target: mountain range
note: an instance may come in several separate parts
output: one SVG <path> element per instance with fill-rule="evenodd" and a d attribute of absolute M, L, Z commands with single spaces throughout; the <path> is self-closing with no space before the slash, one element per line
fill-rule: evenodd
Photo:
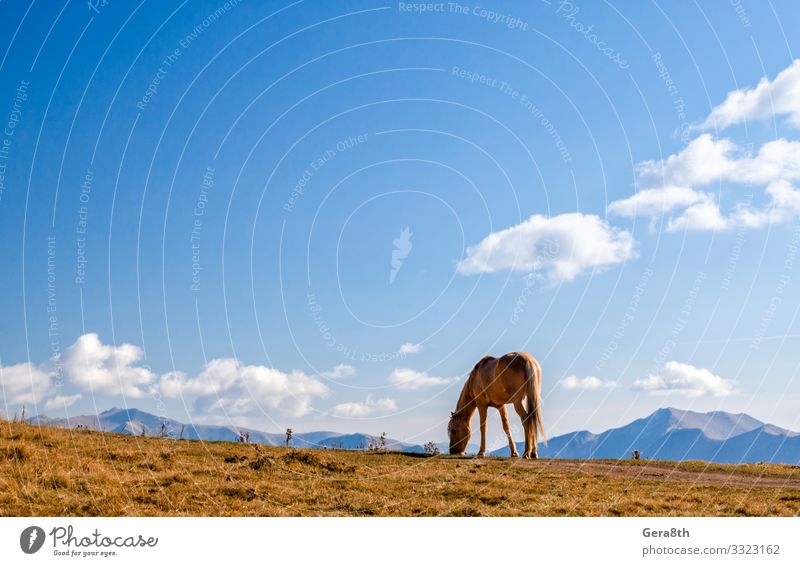
<path fill-rule="evenodd" d="M 800 434 L 763 422 L 743 413 L 735 414 L 719 411 L 703 413 L 672 408 L 663 408 L 623 426 L 597 434 L 584 430 L 557 436 L 549 440 L 547 446 L 539 444 L 539 456 L 549 458 L 584 459 L 592 458 L 611 459 L 630 458 L 632 451 L 638 450 L 642 458 L 668 460 L 700 460 L 722 463 L 762 462 L 800 464 Z M 284 433 L 272 433 L 230 426 L 189 424 L 158 416 L 136 409 L 113 408 L 96 415 L 86 415 L 63 418 L 52 418 L 42 415 L 27 419 L 33 424 L 71 428 L 81 426 L 96 430 L 136 435 L 158 436 L 209 441 L 239 441 L 241 434 L 248 433 L 250 442 L 273 446 L 283 446 L 286 438 Z M 293 434 L 292 445 L 299 448 L 321 448 L 364 449 L 377 440 L 378 436 L 361 433 L 340 433 L 329 430 Z M 425 452 L 423 446 L 386 438 L 386 449 L 417 453 Z M 490 453 L 495 456 L 508 456 L 510 452 L 507 446 Z M 443 453 L 447 453 L 447 443 L 437 445 Z M 476 453 L 477 447 L 471 443 L 467 452 Z M 523 452 L 523 442 L 518 442 L 518 451 Z"/>
<path fill-rule="evenodd" d="M 638 450 L 642 458 L 666 460 L 701 460 L 720 463 L 734 463 L 757 462 L 800 464 L 800 434 L 763 422 L 743 413 L 735 414 L 719 411 L 703 413 L 664 407 L 644 418 L 635 420 L 626 425 L 597 434 L 584 430 L 561 435 L 550 439 L 547 446 L 539 445 L 539 457 L 575 459 L 615 459 L 630 458 L 633 451 Z M 493 451 L 491 455 L 506 456 L 510 452 L 508 447 Z M 524 443 L 520 442 L 517 448 L 521 453 Z"/>
<path fill-rule="evenodd" d="M 133 435 L 162 436 L 192 440 L 239 442 L 241 435 L 248 434 L 248 442 L 271 446 L 283 446 L 286 441 L 286 433 L 270 433 L 248 428 L 231 426 L 190 424 L 159 416 L 133 408 L 125 409 L 113 408 L 96 415 L 83 415 L 64 418 L 52 418 L 42 415 L 27 419 L 32 424 L 65 428 L 75 428 L 79 426 L 94 430 Z M 365 449 L 371 444 L 378 441 L 379 436 L 356 433 L 350 434 L 327 431 L 316 431 L 304 433 L 293 433 L 291 445 L 298 448 L 320 448 Z M 386 438 L 386 449 L 407 452 L 424 452 L 423 446 Z"/>

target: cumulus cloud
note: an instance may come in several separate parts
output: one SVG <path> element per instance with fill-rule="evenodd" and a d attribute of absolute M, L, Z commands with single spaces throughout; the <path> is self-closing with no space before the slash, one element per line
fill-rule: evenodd
<path fill-rule="evenodd" d="M 36 403 L 55 393 L 55 378 L 60 373 L 66 384 L 81 390 L 105 394 L 121 394 L 139 399 L 147 394 L 156 380 L 156 375 L 148 369 L 137 365 L 142 359 L 142 349 L 129 344 L 114 346 L 103 344 L 96 333 L 89 333 L 79 337 L 73 344 L 66 348 L 60 358 L 54 357 L 39 365 L 28 362 L 0 368 L 4 398 L 7 403 Z M 60 394 L 48 400 L 45 404 L 47 409 L 73 405 L 82 395 L 76 394 Z"/>
<path fill-rule="evenodd" d="M 7 366 L 0 366 L 0 392 L 5 400 L 5 404 L 14 404 L 37 403 L 52 392 L 54 387 L 53 380 L 55 373 L 44 368 L 28 362 Z"/>
<path fill-rule="evenodd" d="M 96 333 L 89 333 L 79 337 L 76 342 L 65 350 L 61 359 L 65 376 L 74 385 L 85 390 L 108 394 L 119 394 L 136 398 L 144 397 L 150 389 L 150 385 L 156 381 L 156 375 L 149 369 L 135 365 L 142 359 L 142 351 L 139 347 L 129 344 L 114 346 L 103 344 Z"/>
<path fill-rule="evenodd" d="M 178 371 L 173 371 L 160 375 L 156 389 L 161 395 L 167 398 L 178 398 L 182 396 L 188 382 L 188 377 L 184 372 Z"/>
<path fill-rule="evenodd" d="M 731 226 L 732 222 L 723 216 L 718 205 L 712 197 L 708 196 L 704 201 L 693 205 L 684 210 L 681 214 L 674 218 L 670 219 L 667 225 L 667 231 L 674 231 L 682 229 L 691 230 L 721 230 Z"/>
<path fill-rule="evenodd" d="M 647 216 L 658 216 L 672 211 L 677 208 L 683 208 L 707 200 L 707 194 L 687 187 L 673 186 L 667 186 L 662 188 L 647 189 L 640 191 L 631 197 L 613 202 L 608 206 L 608 212 L 615 215 L 628 217 Z"/>
<path fill-rule="evenodd" d="M 71 406 L 82 398 L 81 392 L 90 391 L 97 394 L 120 395 L 137 398 L 157 393 L 166 398 L 189 398 L 196 410 L 210 415 L 221 414 L 240 416 L 265 410 L 278 412 L 288 416 L 303 416 L 311 410 L 311 403 L 314 398 L 324 397 L 330 392 L 322 382 L 298 370 L 287 372 L 264 366 L 244 364 L 235 359 L 215 359 L 207 363 L 197 375 L 192 377 L 181 371 L 172 371 L 158 376 L 148 368 L 141 365 L 143 353 L 139 347 L 129 344 L 114 346 L 103 344 L 97 334 L 90 333 L 81 336 L 64 351 L 60 359 L 52 358 L 39 366 L 29 362 L 8 366 L 0 366 L 0 394 L 6 404 L 16 404 L 45 402 L 45 409 L 55 409 Z M 355 368 L 341 363 L 326 374 L 330 377 L 343 377 L 355 374 Z M 56 393 L 55 379 L 59 371 L 64 376 L 64 384 L 79 391 Z"/>
<path fill-rule="evenodd" d="M 729 92 L 723 103 L 715 107 L 699 127 L 705 129 L 717 128 L 721 129 L 750 120 L 762 120 L 781 115 L 788 115 L 788 120 L 793 126 L 800 127 L 800 60 L 795 60 L 791 65 L 782 71 L 771 82 L 767 77 L 763 77 L 756 87 L 740 89 Z"/>
<path fill-rule="evenodd" d="M 72 395 L 58 395 L 46 401 L 45 405 L 45 409 L 50 410 L 69 407 L 82 398 L 82 394 L 74 394 Z"/>
<path fill-rule="evenodd" d="M 188 378 L 184 373 L 174 372 L 162 376 L 159 381 L 159 389 L 164 397 L 194 397 L 193 407 L 199 412 L 208 413 L 224 412 L 229 415 L 243 415 L 264 410 L 275 410 L 288 416 L 303 416 L 310 411 L 312 398 L 326 396 L 329 390 L 323 383 L 297 370 L 286 373 L 270 367 L 258 365 L 245 365 L 234 358 L 211 360 L 195 378 Z"/>
<path fill-rule="evenodd" d="M 764 184 L 781 179 L 791 181 L 800 179 L 800 142 L 788 140 L 782 138 L 764 143 L 754 155 L 749 149 L 740 146 L 728 139 L 716 138 L 705 132 L 693 140 L 679 152 L 659 161 L 647 160 L 637 165 L 636 172 L 638 185 L 646 188 L 675 186 L 684 187 L 692 187 L 708 185 L 713 182 Z"/>
<path fill-rule="evenodd" d="M 800 215 L 800 190 L 790 183 L 783 180 L 778 180 L 769 184 L 765 191 L 770 198 L 769 202 L 766 206 L 757 209 L 750 206 L 742 205 L 736 206 L 730 216 L 730 220 L 733 224 L 746 228 L 761 228 L 769 224 L 787 222 Z"/>
<path fill-rule="evenodd" d="M 609 213 L 621 216 L 655 216 L 676 211 L 676 215 L 670 218 L 667 227 L 669 231 L 682 230 L 720 230 L 730 228 L 760 228 L 772 223 L 787 222 L 800 215 L 800 195 L 793 183 L 800 180 L 800 142 L 779 139 L 765 143 L 753 154 L 727 139 L 715 139 L 708 134 L 702 134 L 679 152 L 661 161 L 645 161 L 637 166 L 637 184 L 645 188 L 628 198 L 612 202 L 608 208 Z M 751 199 L 738 201 L 728 212 L 723 214 L 714 194 L 697 189 L 712 183 L 724 183 L 728 185 L 748 184 L 765 186 L 766 202 L 755 206 Z"/>
<path fill-rule="evenodd" d="M 389 383 L 395 386 L 399 389 L 408 390 L 412 390 L 445 385 L 458 381 L 458 377 L 442 377 L 432 376 L 425 372 L 421 372 L 407 368 L 397 368 L 393 370 L 388 379 Z"/>
<path fill-rule="evenodd" d="M 670 186 L 692 187 L 698 185 L 702 186 L 717 180 L 728 178 L 737 170 L 734 155 L 737 149 L 736 144 L 727 139 L 718 139 L 706 133 L 694 139 L 682 150 L 662 160 L 646 160 L 636 165 L 637 184 L 646 188 Z"/>
<path fill-rule="evenodd" d="M 634 389 L 645 391 L 653 395 L 665 395 L 674 394 L 689 397 L 697 397 L 707 395 L 719 397 L 727 396 L 737 393 L 732 380 L 725 379 L 704 368 L 698 368 L 688 364 L 680 363 L 676 361 L 667 362 L 662 370 L 643 379 L 636 380 L 633 385 Z"/>
<path fill-rule="evenodd" d="M 635 256 L 635 243 L 631 233 L 610 226 L 598 216 L 579 213 L 569 213 L 548 217 L 536 214 L 520 224 L 488 235 L 476 245 L 468 248 L 466 256 L 456 267 L 461 274 L 489 273 L 507 269 L 542 273 L 553 283 L 572 280 L 587 270 L 604 268 L 627 260 Z"/>
<path fill-rule="evenodd" d="M 323 372 L 319 375 L 332 379 L 341 379 L 341 378 L 354 376 L 356 374 L 356 370 L 353 366 L 341 363 L 337 365 L 331 370 Z"/>
<path fill-rule="evenodd" d="M 576 390 L 593 391 L 603 389 L 610 389 L 618 387 L 619 383 L 615 381 L 603 380 L 594 376 L 589 376 L 582 378 L 573 375 L 565 378 L 561 381 L 561 385 L 564 389 L 571 390 Z"/>
<path fill-rule="evenodd" d="M 409 342 L 402 344 L 399 348 L 399 352 L 405 355 L 419 353 L 422 349 L 422 345 Z"/>
<path fill-rule="evenodd" d="M 335 405 L 331 410 L 334 415 L 342 417 L 354 418 L 371 416 L 376 413 L 391 411 L 396 410 L 397 406 L 394 400 L 390 398 L 382 398 L 376 399 L 369 395 L 364 402 L 348 402 Z"/>

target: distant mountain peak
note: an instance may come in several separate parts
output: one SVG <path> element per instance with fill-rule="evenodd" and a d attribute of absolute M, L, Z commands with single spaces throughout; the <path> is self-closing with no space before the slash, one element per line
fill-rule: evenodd
<path fill-rule="evenodd" d="M 717 462 L 764 462 L 800 464 L 800 434 L 764 423 L 744 413 L 730 413 L 718 410 L 704 413 L 666 406 L 645 417 L 595 435 L 582 431 L 565 434 L 550 439 L 547 447 L 540 445 L 539 454 L 544 457 L 587 459 L 592 458 L 624 459 L 630 457 L 632 451 L 637 450 L 647 459 L 681 460 L 694 459 Z M 492 452 L 497 455 L 508 455 L 508 447 Z"/>
<path fill-rule="evenodd" d="M 703 412 L 668 407 L 656 410 L 650 416 L 639 420 L 651 430 L 665 433 L 678 430 L 698 429 L 702 431 L 705 436 L 717 440 L 724 440 L 755 429 L 764 426 L 763 422 L 744 413 L 734 413 L 718 410 Z"/>

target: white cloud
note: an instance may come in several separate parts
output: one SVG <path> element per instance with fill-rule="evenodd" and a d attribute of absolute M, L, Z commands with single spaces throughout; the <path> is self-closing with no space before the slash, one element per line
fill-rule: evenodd
<path fill-rule="evenodd" d="M 422 349 L 422 345 L 409 342 L 402 344 L 399 348 L 399 352 L 405 355 L 419 353 Z"/>
<path fill-rule="evenodd" d="M 176 371 L 171 371 L 160 376 L 158 381 L 157 388 L 161 395 L 168 398 L 179 398 L 183 393 L 187 385 L 188 381 L 186 374 L 184 372 Z"/>
<path fill-rule="evenodd" d="M 82 394 L 74 394 L 72 395 L 58 395 L 46 401 L 45 405 L 45 409 L 49 410 L 69 407 L 82 398 Z"/>
<path fill-rule="evenodd" d="M 206 413 L 223 412 L 230 415 L 242 415 L 263 410 L 275 410 L 288 416 L 303 416 L 310 411 L 312 398 L 326 396 L 329 390 L 323 383 L 297 370 L 286 373 L 273 368 L 257 365 L 245 365 L 235 359 L 215 359 L 208 363 L 196 378 L 187 378 L 185 374 L 178 372 L 166 374 L 160 378 L 159 387 L 164 397 L 193 396 L 195 410 Z"/>
<path fill-rule="evenodd" d="M 635 243 L 631 233 L 610 226 L 598 216 L 578 213 L 568 213 L 550 217 L 535 215 L 513 227 L 489 234 L 478 244 L 467 249 L 467 257 L 458 264 L 457 269 L 461 274 L 489 273 L 507 269 L 527 271 L 543 272 L 552 283 L 571 280 L 589 269 L 602 268 L 625 261 L 635 256 Z"/>
<path fill-rule="evenodd" d="M 736 166 L 731 176 L 724 179 L 733 182 L 764 184 L 778 180 L 795 181 L 800 180 L 800 142 L 781 138 L 763 144 L 755 156 L 745 155 L 736 160 Z"/>
<path fill-rule="evenodd" d="M 608 207 L 609 213 L 627 217 L 648 216 L 658 216 L 672 211 L 677 208 L 684 208 L 704 200 L 708 197 L 702 192 L 686 187 L 676 186 L 666 186 L 662 188 L 643 189 L 631 197 L 613 202 Z"/>
<path fill-rule="evenodd" d="M 0 391 L 6 404 L 14 404 L 37 403 L 52 391 L 54 373 L 28 362 L 7 366 L 0 366 Z"/>
<path fill-rule="evenodd" d="M 618 387 L 619 383 L 615 381 L 606 380 L 602 380 L 594 376 L 589 376 L 582 378 L 573 375 L 565 378 L 561 381 L 561 385 L 564 389 L 571 390 L 579 390 L 592 391 L 602 389 L 610 389 Z"/>
<path fill-rule="evenodd" d="M 787 222 L 800 215 L 800 194 L 792 183 L 800 181 L 800 142 L 781 138 L 762 144 L 755 154 L 727 139 L 717 139 L 705 132 L 693 140 L 681 151 L 661 161 L 644 161 L 637 166 L 637 185 L 645 189 L 633 197 L 612 203 L 608 210 L 623 214 L 631 210 L 638 195 L 650 191 L 657 191 L 659 186 L 679 186 L 696 192 L 696 187 L 717 183 L 735 185 L 750 184 L 764 186 L 767 203 L 755 208 L 750 202 L 737 201 L 728 213 L 723 214 L 715 198 L 707 193 L 697 193 L 694 203 L 673 199 L 674 205 L 671 209 L 684 207 L 683 211 L 668 222 L 668 229 L 717 230 L 727 228 L 761 228 L 769 224 Z M 787 115 L 793 125 L 800 126 L 800 60 L 795 60 L 790 66 L 778 74 L 773 81 L 763 78 L 755 88 L 737 90 L 730 92 L 724 102 L 713 109 L 700 128 L 723 128 L 748 120 L 769 118 L 776 115 Z M 643 207 L 638 214 L 656 215 L 656 211 Z M 690 192 L 683 195 L 688 199 Z"/>
<path fill-rule="evenodd" d="M 647 160 L 636 165 L 637 185 L 646 189 L 671 186 L 691 187 L 698 185 L 706 185 L 714 181 L 728 178 L 737 171 L 735 160 L 732 155 L 737 149 L 736 144 L 726 139 L 717 139 L 706 132 L 693 140 L 679 152 L 659 161 Z"/>
<path fill-rule="evenodd" d="M 636 170 L 638 183 L 642 186 L 701 186 L 720 181 L 762 184 L 778 179 L 795 180 L 800 179 L 800 165 L 797 161 L 800 156 L 800 142 L 780 138 L 764 143 L 755 154 L 728 139 L 712 137 L 709 133 L 704 133 L 690 142 L 685 148 L 661 161 L 648 160 L 637 165 Z"/>
<path fill-rule="evenodd" d="M 749 228 L 761 228 L 771 223 L 779 223 L 789 221 L 800 214 L 800 191 L 790 183 L 782 180 L 771 182 L 767 187 L 766 192 L 770 198 L 770 202 L 764 207 L 760 209 L 754 209 L 750 206 L 740 205 L 735 208 L 731 215 L 731 221 L 738 226 Z"/>
<path fill-rule="evenodd" d="M 645 161 L 637 166 L 637 184 L 644 188 L 631 197 L 613 202 L 608 207 L 609 212 L 622 216 L 657 216 L 667 212 L 678 211 L 668 222 L 667 229 L 673 231 L 682 229 L 697 230 L 720 230 L 728 228 L 760 228 L 772 223 L 787 222 L 800 215 L 800 194 L 792 183 L 800 179 L 800 142 L 778 139 L 763 144 L 754 155 L 729 140 L 715 139 L 708 134 L 702 134 L 679 152 L 661 161 Z M 766 185 L 765 194 L 768 200 L 758 208 L 754 207 L 750 200 L 736 202 L 726 214 L 722 212 L 713 194 L 697 190 L 696 187 L 708 185 L 713 182 L 728 185 Z"/>
<path fill-rule="evenodd" d="M 800 215 L 800 190 L 790 183 L 783 180 L 777 180 L 770 183 L 765 190 L 768 200 L 763 206 L 755 207 L 749 202 L 740 202 L 735 205 L 728 215 L 723 215 L 718 205 L 713 197 L 709 196 L 703 201 L 688 207 L 677 217 L 670 219 L 667 228 L 668 232 L 681 229 L 698 230 L 720 230 L 728 228 L 759 229 L 771 224 L 778 224 L 790 221 Z"/>
<path fill-rule="evenodd" d="M 364 402 L 350 402 L 339 404 L 333 407 L 330 411 L 336 416 L 353 418 L 356 417 L 366 417 L 379 412 L 384 412 L 396 410 L 397 406 L 394 400 L 390 398 L 382 398 L 378 399 L 368 396 Z"/>
<path fill-rule="evenodd" d="M 73 405 L 82 398 L 81 393 L 61 394 L 47 398 L 54 393 L 56 372 L 61 371 L 68 384 L 81 390 L 110 395 L 124 395 L 138 398 L 157 392 L 167 398 L 188 397 L 199 412 L 230 415 L 260 414 L 260 410 L 276 411 L 289 416 L 301 416 L 310 412 L 313 398 L 326 396 L 330 391 L 323 383 L 297 370 L 286 373 L 270 367 L 244 364 L 234 359 L 215 359 L 206 364 L 197 376 L 191 377 L 180 371 L 171 371 L 158 377 L 148 368 L 137 365 L 143 359 L 142 349 L 129 344 L 113 346 L 103 344 L 97 334 L 90 333 L 81 336 L 63 352 L 61 359 L 52 358 L 39 366 L 28 362 L 11 366 L 0 366 L 0 393 L 6 404 L 34 403 L 47 399 L 45 406 L 49 410 Z M 342 377 L 355 374 L 354 367 L 341 363 L 327 374 Z"/>
<path fill-rule="evenodd" d="M 731 395 L 737 393 L 733 381 L 721 377 L 704 368 L 698 368 L 688 364 L 680 363 L 676 361 L 667 362 L 662 370 L 643 379 L 636 380 L 633 385 L 634 389 L 646 391 L 653 395 L 666 395 L 673 394 L 691 397 L 697 397 L 705 395 L 710 395 L 719 397 Z"/>
<path fill-rule="evenodd" d="M 319 373 L 324 377 L 332 379 L 339 379 L 345 377 L 350 377 L 356 375 L 356 370 L 353 366 L 345 364 L 338 364 L 331 370 Z"/>
<path fill-rule="evenodd" d="M 79 337 L 76 342 L 65 350 L 61 360 L 66 378 L 74 385 L 85 390 L 108 394 L 122 394 L 130 397 L 139 398 L 145 396 L 156 379 L 156 375 L 147 368 L 135 366 L 142 358 L 142 351 L 139 347 L 129 344 L 114 346 L 102 344 L 96 333 L 89 333 Z"/>
<path fill-rule="evenodd" d="M 782 71 L 771 81 L 765 76 L 755 88 L 739 89 L 729 92 L 724 102 L 714 108 L 710 114 L 703 122 L 700 127 L 704 129 L 720 128 L 720 129 L 749 120 L 761 120 L 780 115 L 787 115 L 789 121 L 792 125 L 800 127 L 800 60 L 795 60 L 791 65 Z"/>
<path fill-rule="evenodd" d="M 637 185 L 646 188 L 675 186 L 692 187 L 708 185 L 713 182 L 728 182 L 734 184 L 764 184 L 781 179 L 791 181 L 800 180 L 800 142 L 780 138 L 763 144 L 755 155 L 728 139 L 713 137 L 705 132 L 693 140 L 679 152 L 659 161 L 648 160 L 636 165 Z"/>
<path fill-rule="evenodd" d="M 730 227 L 731 223 L 721 213 L 719 207 L 712 197 L 708 197 L 705 201 L 693 205 L 684 210 L 679 216 L 670 220 L 667 226 L 667 231 L 674 231 L 682 229 L 693 230 L 721 230 Z"/>
<path fill-rule="evenodd" d="M 419 372 L 415 370 L 407 368 L 395 368 L 389 376 L 388 381 L 399 389 L 410 390 L 446 385 L 458 381 L 458 377 L 442 377 L 432 376 L 425 372 Z"/>

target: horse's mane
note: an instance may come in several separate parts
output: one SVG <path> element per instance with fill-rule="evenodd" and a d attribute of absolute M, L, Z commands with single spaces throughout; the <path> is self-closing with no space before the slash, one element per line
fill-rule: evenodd
<path fill-rule="evenodd" d="M 486 364 L 496 358 L 489 355 L 484 355 L 475 365 L 471 371 L 463 387 L 457 404 L 457 408 L 453 415 L 453 419 L 461 420 L 466 418 L 471 414 L 468 408 L 475 401 L 472 397 L 472 383 L 476 376 L 483 368 Z"/>

